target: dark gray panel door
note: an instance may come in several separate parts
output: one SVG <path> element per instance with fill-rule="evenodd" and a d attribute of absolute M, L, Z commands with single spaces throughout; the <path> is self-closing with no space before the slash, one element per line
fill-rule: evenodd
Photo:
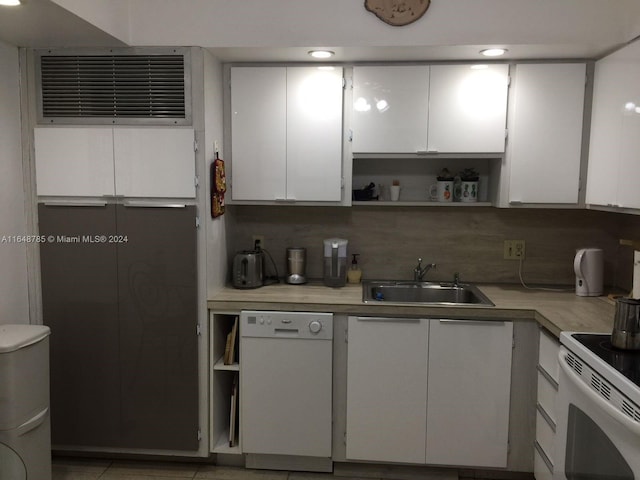
<path fill-rule="evenodd" d="M 120 364 L 122 379 L 121 403 L 122 407 L 122 446 L 136 448 L 194 450 L 198 448 L 198 391 L 197 296 L 195 207 L 175 208 L 151 208 L 129 207 L 119 205 L 117 209 L 118 251 L 118 287 L 120 306 Z"/>
<path fill-rule="evenodd" d="M 50 238 L 40 246 L 42 281 L 43 322 L 51 328 L 51 416 L 53 445 L 78 445 L 113 446 L 118 444 L 120 433 L 121 406 L 118 401 L 120 386 L 118 303 L 117 292 L 117 244 L 105 242 L 91 242 L 95 235 L 115 235 L 115 206 L 93 207 L 50 206 L 38 204 L 40 234 Z"/>

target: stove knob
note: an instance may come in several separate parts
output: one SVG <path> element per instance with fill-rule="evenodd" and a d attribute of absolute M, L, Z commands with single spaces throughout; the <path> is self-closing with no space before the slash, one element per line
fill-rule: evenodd
<path fill-rule="evenodd" d="M 314 320 L 309 323 L 309 329 L 311 333 L 315 334 L 319 333 L 322 329 L 322 324 L 319 320 Z"/>

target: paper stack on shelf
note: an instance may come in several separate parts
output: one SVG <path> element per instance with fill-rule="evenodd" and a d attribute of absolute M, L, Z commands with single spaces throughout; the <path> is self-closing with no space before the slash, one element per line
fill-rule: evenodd
<path fill-rule="evenodd" d="M 235 347 L 237 335 L 238 325 L 239 320 L 236 315 L 234 322 L 231 332 L 227 335 L 226 342 L 224 357 L 224 365 L 230 365 L 234 363 L 235 355 Z"/>

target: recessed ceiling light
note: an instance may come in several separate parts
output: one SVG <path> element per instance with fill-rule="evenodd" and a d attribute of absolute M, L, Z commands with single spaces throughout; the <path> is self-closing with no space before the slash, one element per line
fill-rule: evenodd
<path fill-rule="evenodd" d="M 21 1 L 19 0 L 0 0 L 0 6 L 17 6 L 21 4 Z"/>
<path fill-rule="evenodd" d="M 488 49 L 485 49 L 480 51 L 481 54 L 488 57 L 495 57 L 503 55 L 508 51 L 507 49 L 499 48 L 492 48 Z"/>
<path fill-rule="evenodd" d="M 335 53 L 333 51 L 323 50 L 313 50 L 308 52 L 308 54 L 314 58 L 320 59 L 324 59 L 332 57 Z"/>

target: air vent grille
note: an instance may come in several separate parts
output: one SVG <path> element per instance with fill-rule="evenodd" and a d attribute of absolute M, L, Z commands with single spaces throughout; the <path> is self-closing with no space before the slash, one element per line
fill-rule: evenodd
<path fill-rule="evenodd" d="M 185 119 L 187 115 L 187 98 L 185 84 L 185 58 L 183 54 L 123 55 L 69 55 L 59 54 L 51 55 L 41 54 L 40 61 L 41 114 L 44 120 L 59 118 L 158 119 Z"/>

